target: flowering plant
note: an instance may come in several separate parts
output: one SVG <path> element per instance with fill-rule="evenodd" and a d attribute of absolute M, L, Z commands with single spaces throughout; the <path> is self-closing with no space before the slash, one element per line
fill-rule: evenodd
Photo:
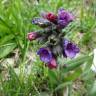
<path fill-rule="evenodd" d="M 69 12 L 61 8 L 61 9 L 58 10 L 58 14 L 56 16 L 54 13 L 50 12 L 46 13 L 47 12 L 44 12 L 41 14 L 42 18 L 34 18 L 32 21 L 33 25 L 34 24 L 39 26 L 44 29 L 41 31 L 34 32 L 28 33 L 28 39 L 31 41 L 36 39 L 45 43 L 47 42 L 47 45 L 41 48 L 37 51 L 37 55 L 41 56 L 40 57 L 40 60 L 45 63 L 45 65 L 51 69 L 57 68 L 59 64 L 58 60 L 57 62 L 58 56 L 62 56 L 63 54 L 63 57 L 68 58 L 66 57 L 73 58 L 75 57 L 77 53 L 79 53 L 80 50 L 78 46 L 72 42 L 65 38 L 64 37 L 66 34 L 63 33 L 62 30 L 63 29 L 66 27 L 67 27 L 68 24 L 74 20 L 74 16 Z"/>

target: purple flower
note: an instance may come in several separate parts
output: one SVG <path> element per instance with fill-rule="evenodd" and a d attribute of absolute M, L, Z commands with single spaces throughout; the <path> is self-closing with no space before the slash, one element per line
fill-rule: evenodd
<path fill-rule="evenodd" d="M 41 61 L 45 62 L 47 67 L 51 69 L 57 68 L 57 64 L 56 60 L 52 55 L 51 51 L 47 48 L 40 48 L 37 53 L 40 57 Z"/>
<path fill-rule="evenodd" d="M 58 12 L 58 26 L 61 28 L 63 28 L 67 26 L 72 20 L 73 22 L 74 17 L 73 16 L 70 12 L 66 11 L 63 9 L 59 9 Z"/>
<path fill-rule="evenodd" d="M 51 51 L 47 48 L 40 48 L 37 53 L 40 57 L 41 61 L 46 62 L 44 63 L 49 63 L 52 59 L 52 55 Z"/>
<path fill-rule="evenodd" d="M 66 57 L 73 58 L 75 57 L 78 52 L 79 54 L 80 49 L 79 48 L 76 44 L 72 44 L 74 43 L 67 41 L 69 40 L 64 39 L 63 43 L 64 51 L 63 55 Z"/>
<path fill-rule="evenodd" d="M 44 18 L 35 18 L 32 20 L 32 24 L 38 25 L 39 26 L 43 28 L 45 28 L 51 26 L 52 24 L 50 21 Z"/>

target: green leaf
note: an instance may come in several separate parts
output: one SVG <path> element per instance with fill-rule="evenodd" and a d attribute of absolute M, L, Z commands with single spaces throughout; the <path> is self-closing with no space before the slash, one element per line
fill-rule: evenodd
<path fill-rule="evenodd" d="M 14 43 L 10 43 L 5 45 L 0 46 L 0 58 L 2 58 L 6 56 L 11 52 L 13 51 L 13 50 L 16 46 L 16 44 Z"/>
<path fill-rule="evenodd" d="M 82 73 L 82 69 L 80 68 L 81 67 L 77 68 L 74 72 L 69 74 L 68 76 L 64 78 L 64 81 L 68 81 L 66 82 L 71 81 L 73 81 L 77 79 Z"/>
<path fill-rule="evenodd" d="M 0 24 L 1 24 L 9 29 L 10 29 L 10 26 L 6 23 L 6 19 L 5 21 L 4 19 L 1 15 L 0 18 Z"/>
<path fill-rule="evenodd" d="M 72 84 L 72 82 L 65 82 L 63 83 L 58 85 L 55 89 L 55 91 L 62 89 L 67 86 Z"/>
<path fill-rule="evenodd" d="M 94 80 L 93 85 L 90 91 L 89 90 L 89 95 L 87 96 L 96 96 L 96 80 L 95 82 Z"/>
<path fill-rule="evenodd" d="M 51 82 L 56 83 L 57 81 L 57 77 L 56 70 L 49 70 L 48 73 L 49 77 L 51 81 Z"/>
<path fill-rule="evenodd" d="M 10 35 L 6 35 L 0 39 L 0 45 L 2 45 L 6 43 L 9 43 L 7 42 L 11 40 L 15 37 L 14 36 L 13 34 L 8 34 Z"/>
<path fill-rule="evenodd" d="M 68 72 L 77 68 L 81 65 L 85 63 L 85 62 L 89 62 L 88 61 L 93 59 L 93 55 L 88 56 L 90 55 L 85 55 L 87 56 L 82 56 L 72 60 L 70 60 L 66 62 L 63 62 L 68 65 L 61 70 L 65 73 L 66 72 Z"/>

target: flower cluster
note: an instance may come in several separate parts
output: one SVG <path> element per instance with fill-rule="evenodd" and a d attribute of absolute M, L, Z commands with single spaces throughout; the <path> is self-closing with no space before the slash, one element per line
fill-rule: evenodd
<path fill-rule="evenodd" d="M 42 30 L 40 30 L 36 32 L 32 32 L 28 33 L 28 39 L 31 41 L 37 39 L 38 41 L 42 41 L 44 45 L 45 46 L 41 48 L 37 51 L 37 55 L 41 56 L 40 57 L 40 60 L 45 63 L 45 65 L 51 69 L 55 68 L 59 65 L 57 61 L 58 56 L 63 55 L 66 59 L 67 57 L 72 58 L 74 58 L 79 51 L 80 51 L 78 46 L 70 41 L 64 38 L 64 36 L 67 34 L 61 34 L 63 33 L 62 30 L 64 28 L 71 22 L 74 20 L 74 16 L 69 12 L 63 9 L 59 9 L 57 15 L 51 12 L 45 13 L 47 12 L 45 12 L 41 14 L 42 18 L 34 18 L 32 21 L 33 25 L 34 24 L 39 26 L 44 29 Z"/>

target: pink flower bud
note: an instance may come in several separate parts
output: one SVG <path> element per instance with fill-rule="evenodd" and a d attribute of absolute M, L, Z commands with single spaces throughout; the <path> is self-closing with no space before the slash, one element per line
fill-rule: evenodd
<path fill-rule="evenodd" d="M 30 32 L 30 34 L 29 32 L 27 36 L 28 40 L 30 40 L 31 41 L 37 39 L 38 37 L 38 36 L 37 32 Z"/>
<path fill-rule="evenodd" d="M 57 64 L 55 58 L 51 58 L 53 59 L 46 65 L 51 69 L 57 68 Z"/>

